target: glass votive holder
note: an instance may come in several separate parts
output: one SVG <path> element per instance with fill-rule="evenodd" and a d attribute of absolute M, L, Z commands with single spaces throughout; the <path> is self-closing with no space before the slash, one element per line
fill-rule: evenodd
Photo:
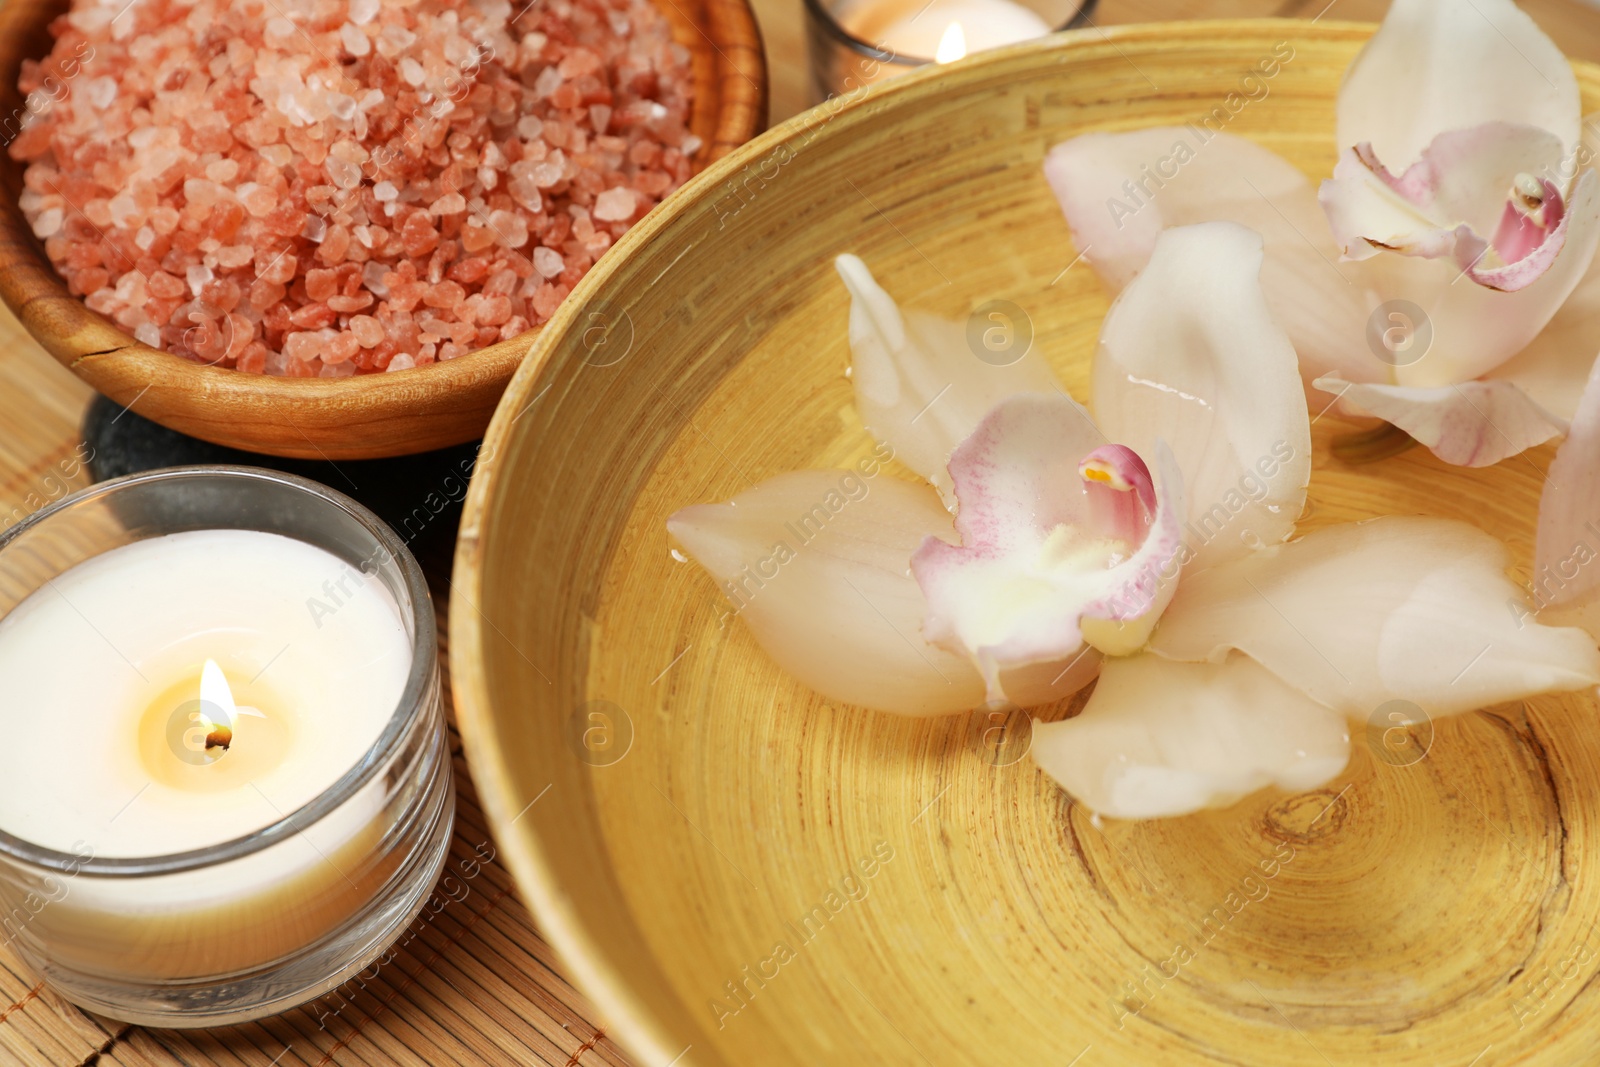
<path fill-rule="evenodd" d="M 971 53 L 1090 24 L 1097 0 L 805 0 L 809 54 L 815 103 L 900 75 L 929 62 L 949 62 Z"/>
<path fill-rule="evenodd" d="M 0 535 L 0 748 L 0 936 L 63 997 L 94 1013 L 155 1027 L 211 1027 L 245 1022 L 308 1002 L 378 962 L 423 906 L 446 859 L 455 812 L 431 598 L 418 564 L 392 530 L 358 503 L 315 482 L 267 470 L 211 465 L 160 470 L 106 482 L 65 498 Z M 188 673 L 169 685 L 175 662 Z"/>

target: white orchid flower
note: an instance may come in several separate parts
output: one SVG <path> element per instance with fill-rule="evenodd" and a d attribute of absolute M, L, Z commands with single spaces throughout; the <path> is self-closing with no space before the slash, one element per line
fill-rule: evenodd
<path fill-rule="evenodd" d="M 1160 228 L 1213 219 L 1234 220 L 1262 231 L 1267 244 L 1269 302 L 1299 351 L 1305 382 L 1352 413 L 1374 416 L 1398 426 L 1450 464 L 1486 466 L 1564 433 L 1600 341 L 1600 278 L 1592 269 L 1600 236 L 1600 177 L 1587 167 L 1576 78 L 1559 50 L 1511 0 L 1395 0 L 1383 24 L 1348 69 L 1337 103 L 1338 165 L 1319 193 L 1287 162 L 1242 138 L 1200 126 L 1088 135 L 1056 146 L 1044 167 L 1079 244 L 1112 288 L 1120 288 L 1142 265 Z"/>
<path fill-rule="evenodd" d="M 1310 434 L 1294 350 L 1262 294 L 1263 240 L 1237 224 L 1214 223 L 1167 230 L 1106 318 L 1093 368 L 1093 415 L 1070 398 L 1035 352 L 1004 368 L 977 359 L 956 325 L 899 309 L 855 256 L 838 261 L 850 292 L 855 399 L 870 430 L 928 484 L 914 485 L 872 468 L 781 475 L 725 503 L 687 507 L 670 518 L 669 531 L 729 592 L 760 644 L 799 681 L 838 701 L 909 715 L 941 714 L 1010 703 L 1027 708 L 1062 700 L 1099 678 L 1079 716 L 1035 727 L 1032 758 L 1070 794 L 1100 814 L 1133 818 L 1174 815 L 1229 802 L 1267 785 L 1306 790 L 1334 778 L 1348 761 L 1348 717 L 1364 720 L 1386 700 L 1408 699 L 1433 716 L 1600 681 L 1600 652 L 1586 632 L 1546 626 L 1505 609 L 1519 599 L 1499 543 L 1463 523 L 1398 517 L 1326 529 L 1291 542 L 1310 476 Z M 954 522 L 938 489 L 955 501 Z"/>

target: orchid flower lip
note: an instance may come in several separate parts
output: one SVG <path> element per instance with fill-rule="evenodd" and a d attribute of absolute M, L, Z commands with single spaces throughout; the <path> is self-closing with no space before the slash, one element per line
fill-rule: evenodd
<path fill-rule="evenodd" d="M 1142 534 L 1153 521 L 1156 508 L 1156 490 L 1148 465 L 1135 451 L 1123 445 L 1109 444 L 1096 447 L 1079 462 L 1078 473 L 1090 505 L 1090 528 L 1110 539 L 1125 541 L 1142 540 Z"/>
<path fill-rule="evenodd" d="M 1108 655 L 1126 655 L 1141 648 L 1173 589 L 1171 560 L 1182 551 L 1182 477 L 1168 447 L 1158 441 L 1155 456 L 1159 479 L 1136 451 L 1124 445 L 1096 443 L 1104 435 L 1070 397 L 1057 393 L 1017 395 L 999 404 L 953 453 L 948 467 L 958 503 L 955 524 L 959 545 L 930 536 L 912 558 L 912 570 L 928 604 L 922 632 L 929 642 L 970 659 L 985 678 L 991 707 L 1007 698 L 1000 676 L 1005 669 L 1068 660 L 1089 645 Z"/>
<path fill-rule="evenodd" d="M 1476 130 L 1450 131 L 1435 139 L 1419 160 L 1397 176 L 1384 165 L 1368 141 L 1352 147 L 1323 191 L 1336 231 L 1343 230 L 1346 260 L 1366 259 L 1374 249 L 1431 259 L 1452 252 L 1465 275 L 1487 260 L 1490 268 L 1519 263 L 1549 239 L 1565 240 L 1557 231 L 1565 211 L 1561 186 L 1523 170 L 1515 172 L 1503 196 L 1504 206 L 1492 239 L 1485 239 L 1470 220 L 1461 217 L 1467 203 L 1457 171 L 1476 177 L 1485 151 L 1478 139 L 1506 138 L 1513 146 L 1522 147 L 1516 138 L 1538 132 L 1491 125 Z M 1363 189 L 1378 199 L 1360 202 Z M 1409 219 L 1410 232 L 1402 232 L 1402 219 Z M 1376 184 L 1359 184 L 1362 174 Z"/>
<path fill-rule="evenodd" d="M 1509 194 L 1503 215 L 1491 244 L 1501 263 L 1507 265 L 1518 264 L 1538 250 L 1541 244 L 1561 225 L 1565 212 L 1565 205 L 1560 191 L 1551 181 L 1538 179 L 1526 172 L 1518 175 Z"/>

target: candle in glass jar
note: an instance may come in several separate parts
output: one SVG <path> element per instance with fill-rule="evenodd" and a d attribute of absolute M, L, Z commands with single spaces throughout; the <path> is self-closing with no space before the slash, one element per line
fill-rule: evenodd
<path fill-rule="evenodd" d="M 100 859 L 161 857 L 231 842 L 293 815 L 338 782 L 370 751 L 396 712 L 410 673 L 413 646 L 398 606 L 381 580 L 315 546 L 283 535 L 220 528 L 174 533 L 117 547 L 61 573 L 0 619 L 0 737 L 0 829 L 35 846 Z M 368 862 L 388 833 L 382 802 L 358 793 L 344 808 L 275 846 L 269 862 L 239 864 L 209 879 L 75 884 L 34 923 L 47 931 L 57 957 L 79 971 L 160 975 L 215 974 L 260 965 L 312 941 L 383 884 L 394 862 Z"/>
<path fill-rule="evenodd" d="M 905 58 L 950 62 L 972 53 L 1043 36 L 1052 29 L 1037 13 L 1011 0 L 938 0 L 925 4 L 888 0 L 853 4 L 839 15 L 842 24 L 853 35 L 883 50 Z"/>
<path fill-rule="evenodd" d="M 172 534 L 120 547 L 63 573 L 0 620 L 0 677 L 8 694 L 0 718 L 0 830 L 57 851 L 84 840 L 101 856 L 155 856 L 201 848 L 252 833 L 306 804 L 349 770 L 373 744 L 396 709 L 410 667 L 411 645 L 397 607 L 381 582 L 316 547 L 282 535 L 243 530 L 209 530 Z M 213 736 L 206 724 L 226 726 L 232 738 Z"/>

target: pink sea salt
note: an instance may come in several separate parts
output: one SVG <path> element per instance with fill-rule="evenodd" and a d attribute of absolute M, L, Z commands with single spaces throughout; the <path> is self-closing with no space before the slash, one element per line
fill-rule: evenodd
<path fill-rule="evenodd" d="M 601 192 L 595 199 L 593 217 L 603 221 L 621 221 L 630 219 L 636 210 L 636 202 L 634 193 L 630 189 L 618 187 Z"/>
<path fill-rule="evenodd" d="M 489 0 L 143 0 L 110 21 L 98 0 L 73 0 L 71 11 L 51 24 L 57 40 L 50 58 L 23 64 L 20 90 L 35 93 L 49 76 L 69 86 L 67 95 L 27 121 L 9 151 L 27 164 L 21 209 L 74 294 L 146 343 L 194 360 L 248 372 L 311 377 L 398 370 L 453 359 L 546 321 L 600 254 L 687 176 L 699 141 L 688 132 L 690 59 L 651 0 L 546 0 L 530 7 Z"/>

